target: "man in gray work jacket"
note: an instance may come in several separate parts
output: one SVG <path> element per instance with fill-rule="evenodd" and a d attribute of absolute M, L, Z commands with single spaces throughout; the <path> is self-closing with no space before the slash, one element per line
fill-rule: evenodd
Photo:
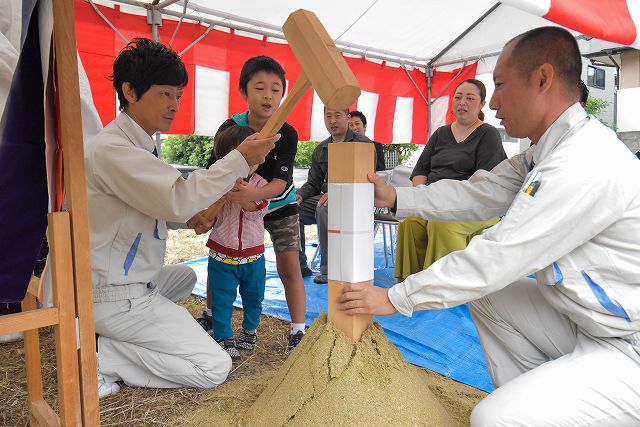
<path fill-rule="evenodd" d="M 640 426 L 640 193 L 640 169 L 636 158 L 611 130 L 586 113 L 580 103 L 579 85 L 582 63 L 575 37 L 562 28 L 545 27 L 532 30 L 508 42 L 498 59 L 494 72 L 495 91 L 489 104 L 511 137 L 529 137 L 534 145 L 518 155 L 505 160 L 489 171 L 479 170 L 467 181 L 442 180 L 428 186 L 395 189 L 374 176 L 376 206 L 395 206 L 398 216 L 418 215 L 436 221 L 471 221 L 503 216 L 500 222 L 472 240 L 466 249 L 450 253 L 427 268 L 390 288 L 348 285 L 338 302 L 346 313 L 384 315 L 399 312 L 409 317 L 417 310 L 441 309 L 468 302 L 495 388 L 472 412 L 470 426 Z"/>

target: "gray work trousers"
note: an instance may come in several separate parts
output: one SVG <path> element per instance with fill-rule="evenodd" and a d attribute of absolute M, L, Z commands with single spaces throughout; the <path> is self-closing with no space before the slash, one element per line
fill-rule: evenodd
<path fill-rule="evenodd" d="M 209 336 L 184 307 L 178 305 L 174 302 L 189 296 L 196 282 L 195 272 L 189 266 L 174 265 L 163 268 L 154 282 L 155 288 L 149 290 L 148 294 L 139 298 L 94 304 L 96 333 L 100 334 L 98 342 L 98 371 L 110 382 L 121 380 L 128 385 L 141 387 L 168 388 L 185 386 L 203 388 L 212 388 L 224 382 L 231 368 L 231 360 L 228 354 Z"/>
<path fill-rule="evenodd" d="M 555 310 L 543 296 L 535 280 L 526 277 L 501 290 L 470 303 L 471 312 L 485 353 L 490 374 L 497 389 L 479 403 L 472 413 L 470 426 L 635 426 L 640 425 L 640 339 L 631 337 L 605 338 L 590 335 L 565 315 Z"/>
<path fill-rule="evenodd" d="M 307 259 L 304 251 L 305 245 L 304 225 L 308 225 L 317 224 L 318 228 L 319 247 L 320 255 L 320 274 L 327 275 L 327 250 L 328 240 L 327 236 L 328 222 L 328 206 L 317 207 L 318 200 L 322 195 L 316 195 L 303 200 L 299 207 L 300 229 L 300 236 L 301 250 L 299 254 L 301 269 L 307 266 Z"/>

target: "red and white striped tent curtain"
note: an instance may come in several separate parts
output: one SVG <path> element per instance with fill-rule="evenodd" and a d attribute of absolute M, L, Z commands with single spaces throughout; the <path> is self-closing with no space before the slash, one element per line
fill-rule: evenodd
<path fill-rule="evenodd" d="M 182 98 L 180 110 L 169 133 L 213 135 L 221 123 L 232 115 L 246 110 L 246 104 L 237 89 L 241 67 L 248 58 L 258 55 L 269 55 L 282 64 L 290 87 L 300 74 L 301 69 L 288 45 L 239 35 L 229 32 L 213 30 L 182 56 L 190 77 L 190 81 Z M 410 70 L 372 62 L 362 58 L 345 58 L 360 82 L 362 94 L 352 109 L 359 109 L 366 115 L 368 122 L 367 136 L 382 143 L 410 143 L 426 144 L 428 137 L 428 108 L 426 104 L 427 82 L 424 72 L 417 69 Z M 109 79 L 115 57 L 125 44 L 85 1 L 76 0 L 75 5 L 78 50 L 89 80 L 94 102 L 103 126 L 115 118 L 117 105 L 115 92 Z M 322 140 L 328 135 L 322 119 L 323 107 L 317 95 L 310 90 L 297 104 L 287 120 L 298 130 L 300 140 Z M 445 123 L 452 93 L 458 81 L 475 76 L 476 66 L 472 64 L 465 67 L 462 71 L 436 72 L 432 80 L 432 93 L 439 96 L 433 107 L 432 114 L 435 127 Z M 152 37 L 145 17 L 120 12 L 118 8 L 101 8 L 103 13 L 125 37 Z M 204 26 L 182 22 L 172 47 L 179 52 L 204 32 Z M 169 40 L 175 29 L 176 21 L 165 20 L 160 30 L 161 40 Z"/>
<path fill-rule="evenodd" d="M 634 47 L 640 50 L 640 36 L 638 30 L 640 23 L 640 0 L 502 0 L 503 4 L 509 5 L 556 23 L 568 28 L 592 37 Z"/>
<path fill-rule="evenodd" d="M 258 39 L 221 31 L 213 30 L 182 56 L 188 68 L 190 80 L 178 115 L 169 133 L 212 135 L 220 123 L 231 115 L 244 110 L 246 106 L 237 89 L 241 66 L 248 57 L 262 54 L 274 57 L 285 68 L 290 86 L 300 74 L 300 67 L 286 44 Z M 629 45 L 640 48 L 637 26 L 640 15 L 640 0 L 503 0 L 500 7 L 490 14 L 442 57 L 440 61 L 448 61 L 495 51 L 513 36 L 536 26 L 554 23 L 598 39 L 610 41 L 609 46 Z M 425 74 L 419 69 L 407 70 L 358 58 L 345 58 L 361 83 L 363 94 L 353 107 L 363 111 L 369 120 L 367 136 L 383 143 L 427 143 L 428 109 L 425 101 L 427 84 Z M 388 36 L 373 40 L 371 31 L 361 34 L 356 26 L 352 28 L 354 42 L 376 44 L 388 49 L 388 40 L 403 40 L 397 51 L 412 48 L 414 54 L 432 57 L 453 39 L 477 17 L 458 14 L 460 10 L 474 10 L 479 14 L 495 4 L 492 0 L 469 0 L 421 2 L 411 1 L 404 8 L 414 10 L 411 14 L 402 13 L 403 21 L 409 27 L 416 24 L 416 18 L 425 22 L 408 33 L 397 26 L 392 22 L 401 10 L 395 1 L 379 0 L 375 5 L 377 13 L 365 14 L 358 22 L 360 28 L 380 28 L 380 34 L 389 32 Z M 114 119 L 116 112 L 116 96 L 108 77 L 115 56 L 125 44 L 84 0 L 76 0 L 76 27 L 79 53 L 87 73 L 94 101 L 103 125 Z M 475 76 L 478 65 L 467 65 L 458 76 L 457 70 L 435 73 L 432 82 L 433 105 L 431 122 L 433 129 L 453 119 L 449 110 L 450 96 L 458 81 Z M 320 140 L 327 136 L 322 117 L 322 103 L 311 90 L 300 102 L 287 120 L 297 128 L 301 140 Z M 139 36 L 152 37 L 144 16 L 122 13 L 117 5 L 113 8 L 98 6 L 108 19 L 128 38 Z M 205 27 L 184 21 L 172 46 L 177 51 L 181 51 L 205 31 Z M 209 4 L 229 13 L 240 13 L 233 8 L 260 10 L 261 1 L 247 0 L 243 2 L 196 0 L 189 3 Z M 261 10 L 260 19 L 277 21 L 297 7 L 297 3 L 275 2 L 277 9 Z M 330 19 L 344 19 L 344 14 L 336 15 L 326 10 L 335 6 L 335 0 L 327 0 L 312 7 L 328 27 L 335 27 Z M 177 22 L 165 19 L 160 30 L 161 41 L 170 40 Z M 450 80 L 457 74 L 457 80 L 448 86 Z M 592 43 L 581 41 L 581 48 Z M 425 33 L 424 26 L 434 28 Z M 418 38 L 405 41 L 404 36 Z M 370 16 L 379 20 L 366 21 Z"/>

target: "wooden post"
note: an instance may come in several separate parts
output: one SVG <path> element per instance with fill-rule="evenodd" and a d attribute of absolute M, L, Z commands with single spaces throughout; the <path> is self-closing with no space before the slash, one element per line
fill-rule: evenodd
<path fill-rule="evenodd" d="M 368 181 L 367 174 L 373 172 L 374 164 L 374 146 L 370 143 L 331 143 L 328 147 L 329 216 L 328 221 L 328 319 L 354 341 L 358 341 L 362 334 L 371 323 L 371 316 L 365 315 L 349 316 L 337 308 L 337 298 L 342 293 L 344 284 L 362 284 L 371 286 L 373 282 L 373 228 L 374 224 L 373 185 Z"/>
<path fill-rule="evenodd" d="M 57 79 L 59 99 L 60 134 L 63 147 L 64 177 L 67 204 L 71 222 L 71 228 L 73 269 L 80 347 L 80 365 L 82 416 L 82 421 L 85 426 L 99 426 L 99 414 L 94 314 L 93 309 L 93 295 L 88 226 L 88 216 L 81 113 L 80 107 L 79 84 L 75 31 L 74 8 L 74 0 L 53 0 L 54 29 Z"/>
<path fill-rule="evenodd" d="M 77 343 L 74 299 L 73 276 L 69 214 L 65 212 L 50 213 L 48 226 L 51 254 L 51 269 L 53 288 L 53 304 L 59 309 L 59 324 L 54 326 L 55 334 L 58 390 L 60 405 L 60 419 L 63 426 L 72 426 L 81 425 L 81 409 L 80 405 Z"/>
<path fill-rule="evenodd" d="M 29 402 L 43 401 L 43 387 L 41 367 L 41 360 L 39 338 L 39 329 L 24 330 L 24 341 L 25 363 L 26 378 L 28 397 Z M 29 312 L 37 309 L 37 305 L 35 293 L 32 294 L 33 288 L 32 283 L 37 282 L 37 278 L 33 277 L 26 295 L 21 304 L 22 312 Z M 33 411 L 30 409 L 30 425 L 37 425 L 38 421 Z M 38 291 L 36 286 L 35 292 Z"/>

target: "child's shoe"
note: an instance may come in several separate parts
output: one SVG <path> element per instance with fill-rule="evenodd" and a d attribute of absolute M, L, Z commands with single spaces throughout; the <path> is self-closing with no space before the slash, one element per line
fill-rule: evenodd
<path fill-rule="evenodd" d="M 303 339 L 305 335 L 303 331 L 299 331 L 295 334 L 290 334 L 289 338 L 288 347 L 288 351 L 290 352 L 294 350 L 299 344 L 302 339 Z"/>
<path fill-rule="evenodd" d="M 236 363 L 241 360 L 241 356 L 239 351 L 235 344 L 234 339 L 224 339 L 215 341 L 229 354 L 230 358 L 231 356 L 232 363 Z"/>
<path fill-rule="evenodd" d="M 237 348 L 242 351 L 252 352 L 255 349 L 255 345 L 257 341 L 257 337 L 255 332 L 251 333 L 242 328 L 238 335 L 237 344 Z"/>
<path fill-rule="evenodd" d="M 212 318 L 211 316 L 207 314 L 206 309 L 202 314 L 196 321 L 205 331 L 210 332 L 212 329 Z"/>

